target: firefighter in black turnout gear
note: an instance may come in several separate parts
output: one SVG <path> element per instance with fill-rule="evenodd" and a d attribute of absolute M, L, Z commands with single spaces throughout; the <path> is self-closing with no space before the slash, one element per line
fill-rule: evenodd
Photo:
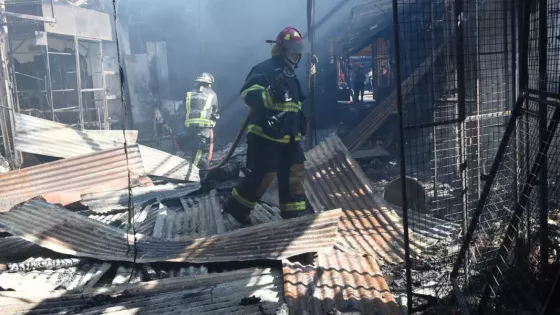
<path fill-rule="evenodd" d="M 214 78 L 211 74 L 204 72 L 196 78 L 194 88 L 186 94 L 185 104 L 186 112 L 184 123 L 187 132 L 181 136 L 181 143 L 182 149 L 190 159 L 194 165 L 204 169 L 208 167 L 209 162 L 208 157 L 210 146 L 210 140 L 211 129 L 215 127 L 217 118 L 219 120 L 217 95 L 211 87 L 214 82 Z"/>
<path fill-rule="evenodd" d="M 302 34 L 295 28 L 288 27 L 281 31 L 275 41 L 266 41 L 274 44 L 271 58 L 252 68 L 241 90 L 241 95 L 247 105 L 253 110 L 248 128 L 248 137 L 247 168 L 250 172 L 237 187 L 233 189 L 232 194 L 224 207 L 224 211 L 229 213 L 242 224 L 249 224 L 250 212 L 269 187 L 276 175 L 278 181 L 281 216 L 286 219 L 301 216 L 310 212 L 303 185 L 304 177 L 304 152 L 299 142 L 306 129 L 306 122 L 302 110 L 302 103 L 305 98 L 299 81 L 295 75 L 294 70 L 300 60 L 304 42 Z"/>

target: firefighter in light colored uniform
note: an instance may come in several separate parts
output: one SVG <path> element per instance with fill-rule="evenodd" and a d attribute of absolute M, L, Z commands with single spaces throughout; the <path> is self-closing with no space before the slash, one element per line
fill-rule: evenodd
<path fill-rule="evenodd" d="M 208 157 L 211 139 L 211 129 L 215 127 L 217 118 L 219 120 L 218 107 L 218 101 L 216 93 L 211 89 L 214 82 L 214 78 L 211 74 L 204 72 L 196 78 L 194 87 L 191 91 L 187 92 L 185 101 L 186 111 L 184 125 L 186 129 L 186 133 L 182 135 L 180 140 L 182 149 L 193 164 L 203 169 L 208 168 Z"/>

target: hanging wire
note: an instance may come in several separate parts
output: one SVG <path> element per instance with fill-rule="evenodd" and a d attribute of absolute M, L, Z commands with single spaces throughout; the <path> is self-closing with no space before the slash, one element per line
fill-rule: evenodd
<path fill-rule="evenodd" d="M 128 216 L 127 239 L 127 253 L 131 251 L 130 243 L 128 239 L 128 233 L 132 227 L 133 238 L 133 246 L 134 256 L 133 263 L 136 263 L 137 255 L 137 243 L 136 232 L 134 222 L 134 216 L 132 204 L 132 190 L 131 179 L 128 156 L 128 146 L 126 134 L 126 123 L 128 119 L 128 109 L 125 97 L 125 91 L 124 87 L 125 81 L 123 68 L 121 63 L 118 31 L 117 24 L 118 26 L 117 15 L 117 0 L 112 0 L 115 26 L 115 38 L 117 57 L 117 62 L 119 69 L 119 73 L 121 93 L 121 101 L 124 111 L 124 117 L 122 127 L 124 142 L 125 157 L 126 157 L 128 188 L 128 203 L 127 208 Z M 132 279 L 132 271 L 130 276 Z"/>

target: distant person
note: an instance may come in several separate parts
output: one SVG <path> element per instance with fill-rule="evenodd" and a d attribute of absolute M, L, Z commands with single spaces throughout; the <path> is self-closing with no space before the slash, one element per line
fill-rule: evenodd
<path fill-rule="evenodd" d="M 219 120 L 217 95 L 212 88 L 214 82 L 214 78 L 211 74 L 204 72 L 197 77 L 193 89 L 186 94 L 185 105 L 186 110 L 184 124 L 186 129 L 184 134 L 180 136 L 180 140 L 181 148 L 191 160 L 195 166 L 205 169 L 208 168 L 208 156 L 210 148 L 210 140 L 211 129 L 215 127 L 217 118 Z"/>
<path fill-rule="evenodd" d="M 354 101 L 358 101 L 363 102 L 364 93 L 366 76 L 362 67 L 358 67 L 356 70 L 355 74 L 354 91 Z M 360 94 L 361 96 L 361 101 L 360 98 Z"/>
<path fill-rule="evenodd" d="M 373 94 L 373 71 L 371 68 L 368 73 L 368 79 L 371 91 Z"/>

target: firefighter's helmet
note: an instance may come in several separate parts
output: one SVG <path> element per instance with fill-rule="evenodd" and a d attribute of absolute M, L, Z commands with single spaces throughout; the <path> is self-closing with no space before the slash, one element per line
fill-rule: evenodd
<path fill-rule="evenodd" d="M 301 59 L 301 55 L 304 49 L 305 45 L 304 39 L 302 33 L 294 27 L 286 27 L 277 35 L 276 40 L 267 40 L 268 43 L 272 43 L 276 44 L 281 47 L 284 51 L 285 56 L 288 61 L 296 65 L 299 61 Z"/>
<path fill-rule="evenodd" d="M 280 44 L 283 48 L 291 52 L 302 54 L 304 47 L 304 40 L 303 36 L 300 31 L 293 27 L 286 27 L 278 34 L 276 39 L 276 43 Z"/>
<path fill-rule="evenodd" d="M 214 82 L 214 77 L 210 73 L 204 72 L 203 71 L 195 80 L 195 82 L 205 83 L 209 84 L 213 84 Z"/>

